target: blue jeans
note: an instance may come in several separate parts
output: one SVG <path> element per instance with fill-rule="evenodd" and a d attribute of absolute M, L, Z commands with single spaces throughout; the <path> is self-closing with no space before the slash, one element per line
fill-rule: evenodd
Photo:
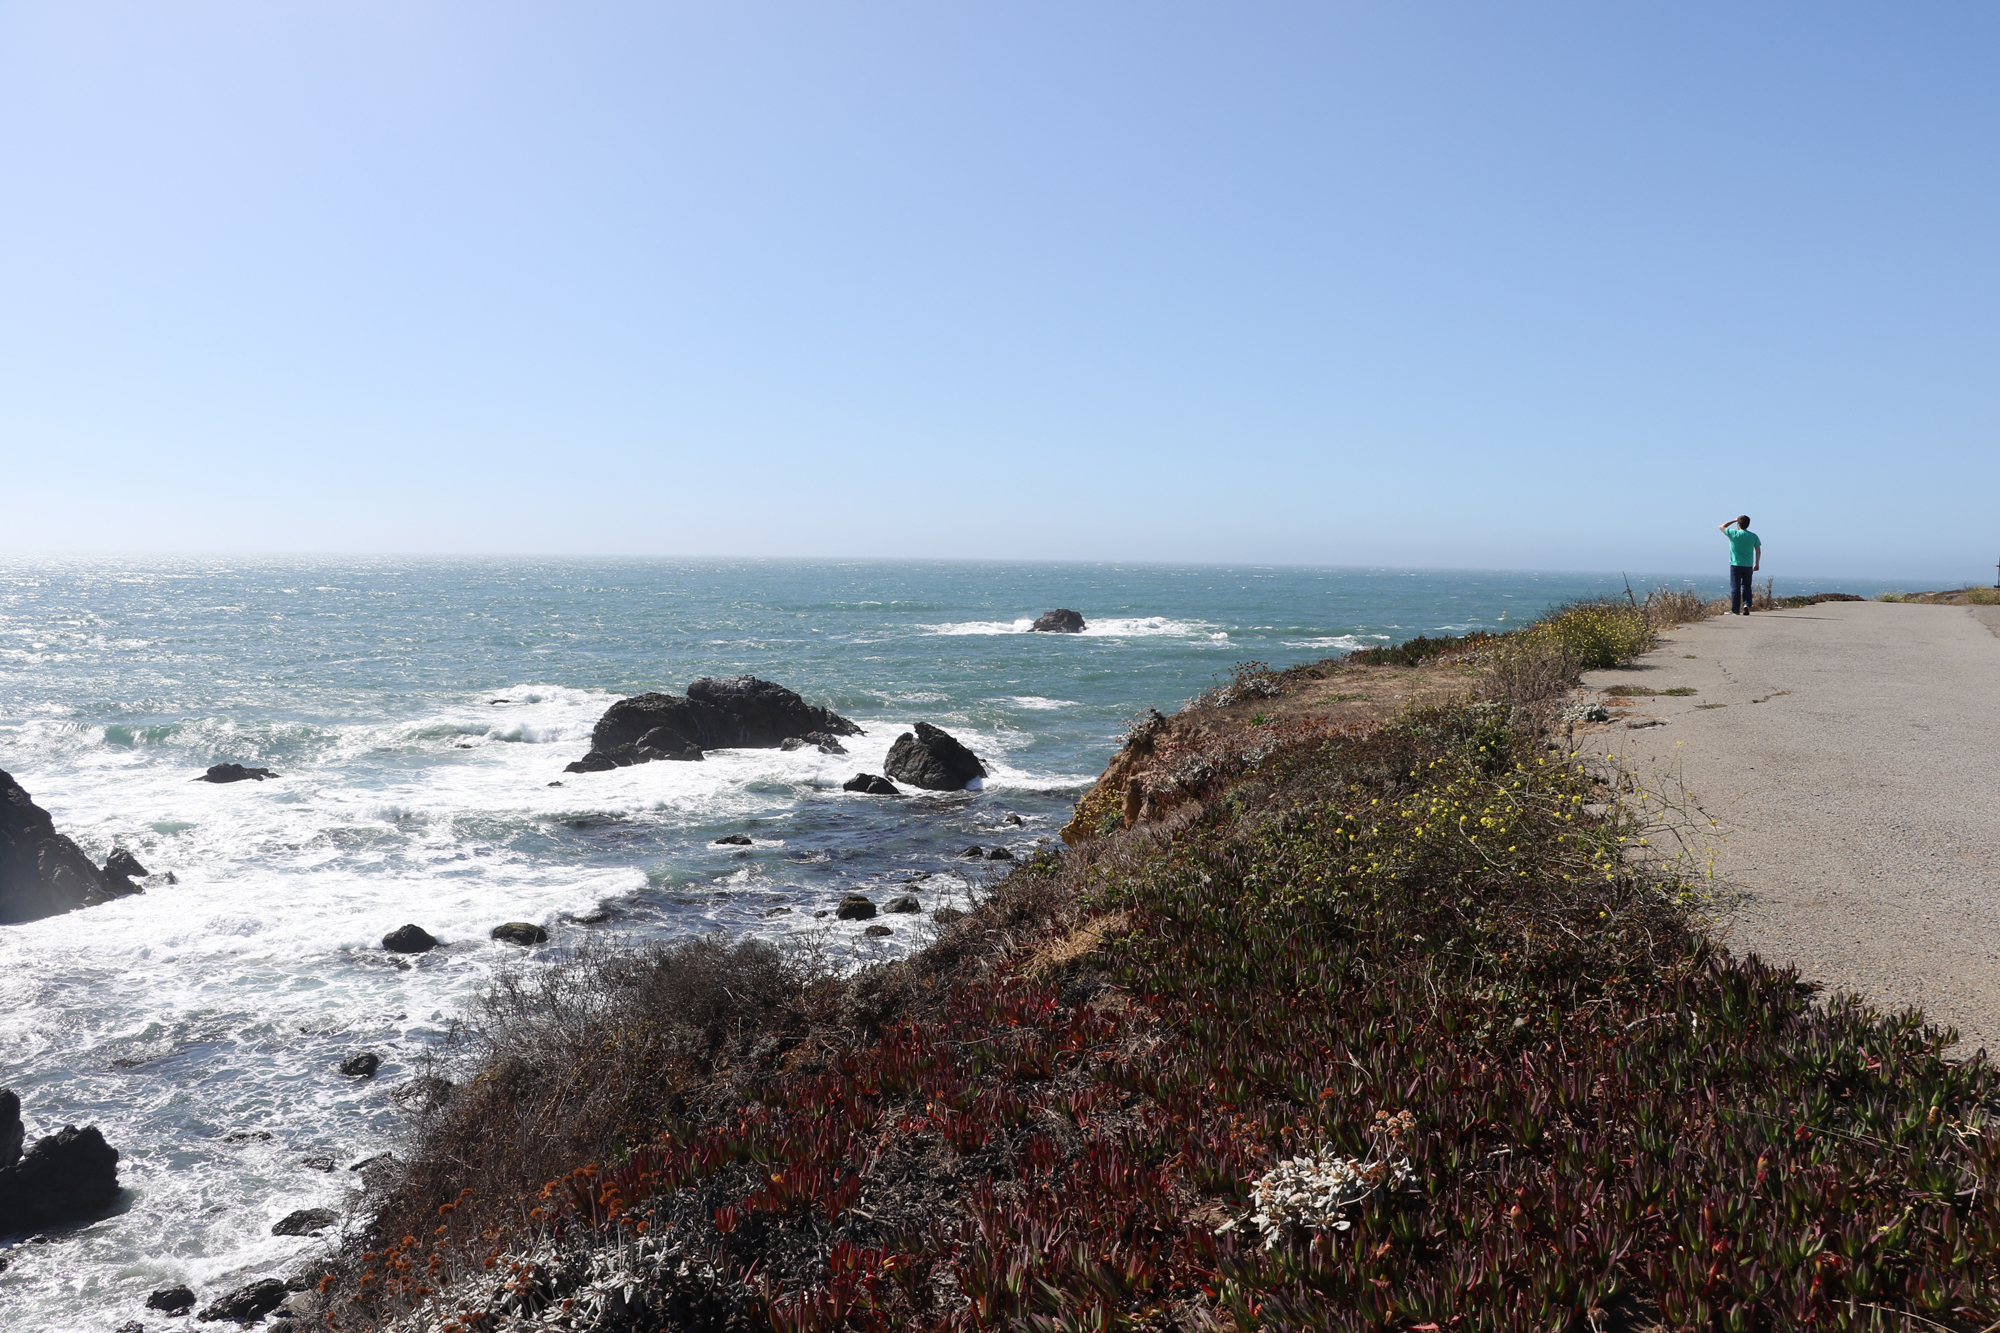
<path fill-rule="evenodd" d="M 1751 566 L 1731 565 L 1730 570 L 1731 600 L 1731 613 L 1740 611 L 1746 614 L 1750 612 L 1753 598 L 1752 581 L 1754 570 Z"/>

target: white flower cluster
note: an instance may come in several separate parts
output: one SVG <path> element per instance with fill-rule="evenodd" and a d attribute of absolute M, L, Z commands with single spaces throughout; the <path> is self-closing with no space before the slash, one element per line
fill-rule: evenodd
<path fill-rule="evenodd" d="M 1264 1234 L 1266 1250 L 1274 1247 L 1289 1228 L 1347 1231 L 1352 1225 L 1342 1214 L 1379 1188 L 1398 1189 L 1412 1182 L 1416 1176 L 1404 1151 L 1414 1131 L 1414 1118 L 1405 1110 L 1393 1116 L 1378 1111 L 1375 1125 L 1376 1147 L 1365 1160 L 1341 1155 L 1323 1147 L 1307 1154 L 1282 1160 L 1251 1184 L 1255 1209 L 1247 1219 Z M 1230 1231 L 1237 1225 L 1233 1220 L 1219 1230 Z"/>

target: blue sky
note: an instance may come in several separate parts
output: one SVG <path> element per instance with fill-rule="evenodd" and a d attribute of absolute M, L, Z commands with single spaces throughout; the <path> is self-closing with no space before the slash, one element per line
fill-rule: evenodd
<path fill-rule="evenodd" d="M 2000 8 L 1960 5 L 935 4 L 64 3 L 0 6 L 0 551 L 531 552 L 1096 558 L 1703 572 L 1725 560 L 1715 524 L 1747 508 L 1778 572 L 1989 580 L 2000 551 Z"/>

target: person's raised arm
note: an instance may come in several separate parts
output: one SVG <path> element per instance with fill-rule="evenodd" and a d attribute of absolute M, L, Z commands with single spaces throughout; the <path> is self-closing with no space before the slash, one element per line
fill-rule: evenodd
<path fill-rule="evenodd" d="M 1734 525 L 1736 521 L 1735 519 L 1729 519 L 1719 526 L 1718 531 L 1726 533 L 1730 527 Z"/>

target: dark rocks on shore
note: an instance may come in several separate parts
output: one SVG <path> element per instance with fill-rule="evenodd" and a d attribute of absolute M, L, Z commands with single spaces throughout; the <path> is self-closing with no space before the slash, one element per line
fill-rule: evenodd
<path fill-rule="evenodd" d="M 986 854 L 987 860 L 1002 861 L 1011 861 L 1015 859 L 1014 854 L 1007 848 L 1003 846 L 997 846 L 990 849 Z"/>
<path fill-rule="evenodd" d="M 297 1209 L 273 1225 L 270 1233 L 275 1236 L 301 1236 L 310 1235 L 334 1225 L 338 1219 L 338 1215 L 334 1210 L 325 1208 Z"/>
<path fill-rule="evenodd" d="M 817 748 L 821 753 L 843 755 L 849 753 L 836 738 L 824 732 L 816 731 L 802 737 L 790 737 L 780 742 L 779 749 L 789 752 L 805 748 L 809 746 Z"/>
<path fill-rule="evenodd" d="M 20 1113 L 19 1095 L 10 1089 L 0 1089 L 0 1169 L 11 1166 L 22 1157 L 25 1129 Z"/>
<path fill-rule="evenodd" d="M 747 834 L 733 834 L 720 837 L 714 840 L 714 845 L 751 846 L 754 842 Z"/>
<path fill-rule="evenodd" d="M 919 900 L 913 895 L 903 895 L 888 903 L 885 910 L 891 913 L 916 913 L 921 911 Z"/>
<path fill-rule="evenodd" d="M 117 1167 L 119 1153 L 108 1145 L 97 1128 L 68 1126 L 21 1152 L 25 1136 L 17 1095 L 10 1090 L 0 1091 L 0 1235 L 10 1235 L 56 1227 L 88 1218 L 108 1206 L 118 1194 Z"/>
<path fill-rule="evenodd" d="M 165 1312 L 171 1315 L 184 1312 L 194 1305 L 196 1298 L 195 1293 L 184 1284 L 156 1290 L 147 1297 L 144 1307 Z"/>
<path fill-rule="evenodd" d="M 416 924 L 406 924 L 383 937 L 382 947 L 391 952 L 406 954 L 414 954 L 426 952 L 436 947 L 438 940 Z"/>
<path fill-rule="evenodd" d="M 34 803 L 27 791 L 7 773 L 0 770 L 0 924 L 12 924 L 41 919 L 142 891 L 121 874 L 99 870 L 70 838 L 56 831 L 51 816 Z M 111 862 L 144 871 L 128 853 L 114 852 Z"/>
<path fill-rule="evenodd" d="M 372 1078 L 379 1069 L 382 1063 L 381 1057 L 371 1050 L 350 1055 L 339 1065 L 339 1072 L 345 1076 L 360 1078 Z"/>
<path fill-rule="evenodd" d="M 865 773 L 858 773 L 841 786 L 843 791 L 875 795 L 898 796 L 903 795 L 894 784 L 877 775 Z"/>
<path fill-rule="evenodd" d="M 336 1165 L 335 1160 L 332 1156 L 323 1154 L 301 1158 L 299 1164 L 313 1170 L 324 1172 L 331 1172 Z"/>
<path fill-rule="evenodd" d="M 893 935 L 894 929 L 884 924 L 877 924 L 867 927 L 863 932 L 865 936 L 876 937 Z"/>
<path fill-rule="evenodd" d="M 1079 613 L 1068 609 L 1057 609 L 1045 613 L 1034 621 L 1031 627 L 1032 632 L 1081 633 L 1086 627 L 1086 622 Z"/>
<path fill-rule="evenodd" d="M 884 772 L 887 777 L 931 790 L 961 790 L 973 779 L 986 777 L 987 771 L 976 755 L 948 733 L 928 723 L 918 722 L 914 731 L 905 733 L 896 740 L 885 763 Z"/>
<path fill-rule="evenodd" d="M 966 847 L 959 855 L 959 859 L 980 859 L 984 857 L 985 853 L 984 849 L 977 845 Z"/>
<path fill-rule="evenodd" d="M 685 696 L 656 692 L 623 699 L 612 705 L 593 728 L 591 753 L 567 766 L 566 771 L 591 772 L 662 759 L 696 760 L 708 749 L 784 747 L 788 741 L 817 745 L 827 753 L 844 753 L 835 737 L 862 733 L 860 726 L 830 710 L 806 703 L 798 694 L 780 685 L 744 675 L 725 678 L 702 677 L 691 683 Z"/>
<path fill-rule="evenodd" d="M 536 924 L 516 921 L 504 923 L 493 928 L 490 938 L 524 947 L 547 943 L 548 937 L 547 930 Z"/>
<path fill-rule="evenodd" d="M 288 1295 L 287 1285 L 279 1279 L 267 1278 L 240 1287 L 204 1308 L 197 1317 L 200 1321 L 212 1322 L 226 1320 L 246 1323 L 259 1319 L 282 1304 Z"/>
<path fill-rule="evenodd" d="M 202 776 L 193 780 L 221 784 L 250 780 L 260 781 L 279 778 L 281 774 L 267 768 L 249 767 L 234 763 L 223 763 L 209 767 Z"/>
<path fill-rule="evenodd" d="M 877 909 L 871 900 L 859 894 L 850 894 L 843 899 L 836 910 L 836 918 L 844 920 L 865 920 L 873 918 L 877 913 Z"/>

